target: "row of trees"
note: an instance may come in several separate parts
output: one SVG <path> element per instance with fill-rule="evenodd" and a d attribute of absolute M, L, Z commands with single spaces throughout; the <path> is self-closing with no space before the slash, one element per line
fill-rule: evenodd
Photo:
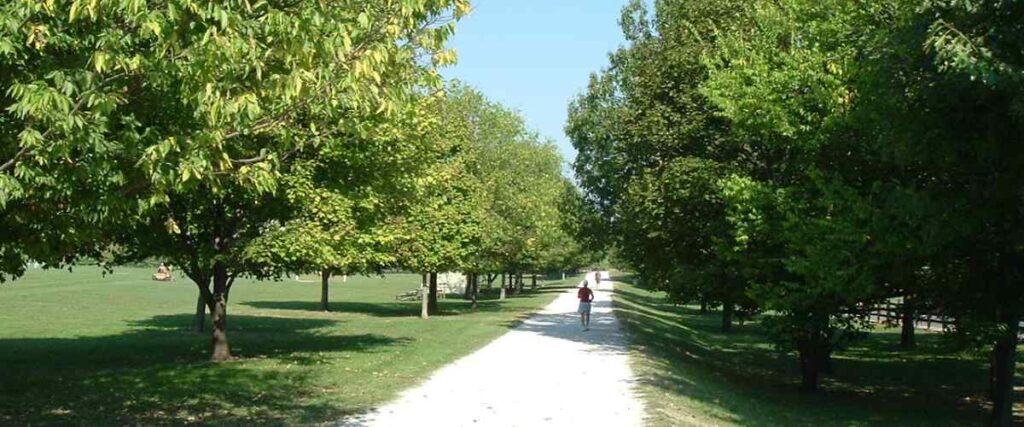
<path fill-rule="evenodd" d="M 641 1 L 635 1 L 623 11 L 622 26 L 629 44 L 610 55 L 611 66 L 592 77 L 588 90 L 571 103 L 567 131 L 580 154 L 574 168 L 602 230 L 612 236 L 617 251 L 648 285 L 664 290 L 677 301 L 723 306 L 723 328 L 729 330 L 733 317 L 763 310 L 765 327 L 781 348 L 798 353 L 804 388 L 815 389 L 820 374 L 831 370 L 831 354 L 869 327 L 865 314 L 878 303 L 901 297 L 907 321 L 922 310 L 940 310 L 956 319 L 955 336 L 992 351 L 992 425 L 1010 424 L 1018 329 L 1024 310 L 1024 60 L 1024 6 L 1018 2 L 928 0 L 860 2 L 806 0 L 726 1 L 710 2 L 658 1 L 652 18 Z M 912 322 L 906 322 L 904 344 L 913 345 Z"/>
<path fill-rule="evenodd" d="M 568 266 L 582 258 L 565 233 L 557 205 L 580 197 L 560 175 L 560 159 L 552 147 L 527 130 L 518 115 L 483 99 L 478 93 L 456 84 L 447 85 L 436 71 L 456 58 L 444 44 L 469 6 L 465 0 L 341 1 L 260 1 L 16 0 L 0 4 L 0 251 L 0 280 L 21 275 L 29 258 L 59 267 L 83 258 L 98 258 L 110 266 L 156 256 L 177 265 L 197 286 L 197 328 L 207 311 L 212 315 L 213 360 L 231 359 L 227 338 L 227 302 L 237 277 L 273 278 L 296 272 L 320 272 L 324 285 L 323 306 L 327 309 L 327 281 L 332 274 L 369 273 L 388 267 L 432 273 L 457 269 L 472 272 L 529 271 Z"/>

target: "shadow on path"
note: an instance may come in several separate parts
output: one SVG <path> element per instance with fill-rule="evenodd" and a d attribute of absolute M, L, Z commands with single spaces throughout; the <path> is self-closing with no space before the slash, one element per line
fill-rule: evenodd
<path fill-rule="evenodd" d="M 623 335 L 619 329 L 613 313 L 611 301 L 606 299 L 593 302 L 591 315 L 590 330 L 585 332 L 582 327 L 579 314 L 575 312 L 544 313 L 534 314 L 528 319 L 515 326 L 517 331 L 534 333 L 544 336 L 586 344 L 593 347 L 587 350 L 617 353 L 628 353 L 628 346 Z"/>

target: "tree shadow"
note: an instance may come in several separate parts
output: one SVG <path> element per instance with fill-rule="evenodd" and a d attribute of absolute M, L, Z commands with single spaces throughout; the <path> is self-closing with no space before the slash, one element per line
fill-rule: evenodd
<path fill-rule="evenodd" d="M 404 344 L 403 340 L 373 334 L 335 335 L 319 330 L 336 322 L 329 319 L 303 319 L 230 315 L 229 335 L 233 353 L 243 360 L 223 363 L 209 363 L 209 338 L 187 331 L 190 315 L 169 315 L 131 323 L 136 329 L 117 335 L 68 338 L 0 338 L 0 425 L 34 424 L 215 424 L 219 425 L 258 424 L 285 424 L 296 420 L 311 423 L 343 416 L 348 411 L 336 405 L 316 401 L 312 378 L 307 369 L 283 369 L 281 364 L 302 365 L 325 363 L 330 354 L 353 352 L 376 352 Z"/>
<path fill-rule="evenodd" d="M 873 333 L 867 338 L 836 354 L 834 358 L 836 373 L 823 379 L 820 394 L 798 393 L 799 370 L 794 355 L 774 351 L 757 322 L 736 325 L 731 333 L 721 333 L 718 316 L 701 315 L 696 309 L 677 306 L 637 288 L 616 290 L 615 305 L 620 320 L 626 326 L 636 349 L 645 353 L 650 364 L 642 369 L 639 380 L 666 394 L 688 398 L 710 408 L 707 415 L 721 422 L 748 425 L 939 425 L 981 424 L 987 415 L 982 398 L 986 365 L 975 357 L 951 352 L 938 334 L 920 334 L 918 349 L 898 350 L 898 334 L 885 332 Z"/>
<path fill-rule="evenodd" d="M 525 319 L 507 323 L 506 326 L 524 332 L 533 333 L 548 337 L 588 344 L 591 351 L 615 354 L 626 354 L 629 350 L 626 338 L 622 331 L 616 325 L 616 320 L 611 311 L 611 301 L 603 300 L 593 302 L 591 315 L 590 330 L 584 331 L 580 322 L 580 315 L 574 312 L 564 313 L 540 313 L 534 314 Z"/>
<path fill-rule="evenodd" d="M 330 313 L 351 313 L 364 314 L 379 317 L 409 317 L 419 315 L 420 302 L 392 302 L 372 303 L 341 301 L 330 302 Z M 238 304 L 258 309 L 304 311 L 320 312 L 320 302 L 300 300 L 298 301 L 249 301 Z"/>

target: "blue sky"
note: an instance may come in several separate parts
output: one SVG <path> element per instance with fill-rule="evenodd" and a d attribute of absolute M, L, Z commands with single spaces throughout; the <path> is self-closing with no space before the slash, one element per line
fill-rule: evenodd
<path fill-rule="evenodd" d="M 590 74 L 607 65 L 607 53 L 624 43 L 618 24 L 621 9 L 628 0 L 474 0 L 474 11 L 458 23 L 456 35 L 450 44 L 458 51 L 459 63 L 443 71 L 445 76 L 462 80 L 482 91 L 491 99 L 521 112 L 531 127 L 557 143 L 567 161 L 571 161 L 575 153 L 563 130 L 568 102 L 586 87 Z"/>

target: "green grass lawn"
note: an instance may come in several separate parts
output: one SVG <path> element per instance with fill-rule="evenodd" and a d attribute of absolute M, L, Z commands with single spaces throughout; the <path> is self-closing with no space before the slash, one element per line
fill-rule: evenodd
<path fill-rule="evenodd" d="M 359 412 L 394 398 L 398 392 L 426 379 L 432 371 L 480 347 L 505 332 L 521 318 L 552 300 L 575 277 L 505 301 L 483 299 L 477 312 L 468 312 L 468 302 L 455 298 L 440 301 L 441 314 L 426 321 L 419 319 L 420 302 L 396 302 L 395 295 L 418 287 L 419 275 L 398 274 L 380 278 L 353 277 L 344 283 L 335 279 L 332 284 L 332 313 L 319 312 L 319 283 L 236 281 L 228 308 L 229 341 L 237 361 L 216 364 L 208 362 L 210 342 L 208 334 L 198 335 L 189 331 L 198 291 L 188 279 L 167 283 L 150 281 L 151 269 L 122 268 L 104 277 L 96 268 L 75 268 L 75 272 L 31 270 L 19 281 L 0 285 L 0 424 L 68 424 L 89 425 L 138 424 L 314 424 L 333 421 L 348 413 Z"/>
<path fill-rule="evenodd" d="M 696 308 L 675 306 L 666 301 L 661 292 L 650 292 L 629 284 L 619 284 L 616 289 L 615 306 L 634 343 L 633 367 L 639 378 L 651 426 L 702 425 L 793 426 L 931 426 L 983 425 L 988 417 L 985 398 L 987 366 L 984 356 L 953 352 L 939 333 L 918 333 L 918 349 L 910 351 L 899 349 L 899 330 L 877 330 L 850 348 L 836 354 L 834 361 L 836 373 L 823 379 L 823 390 L 815 395 L 798 392 L 799 372 L 795 356 L 774 351 L 756 321 L 736 326 L 734 332 L 727 334 L 720 332 L 720 313 L 700 314 Z M 616 280 L 630 281 L 628 276 Z"/>

